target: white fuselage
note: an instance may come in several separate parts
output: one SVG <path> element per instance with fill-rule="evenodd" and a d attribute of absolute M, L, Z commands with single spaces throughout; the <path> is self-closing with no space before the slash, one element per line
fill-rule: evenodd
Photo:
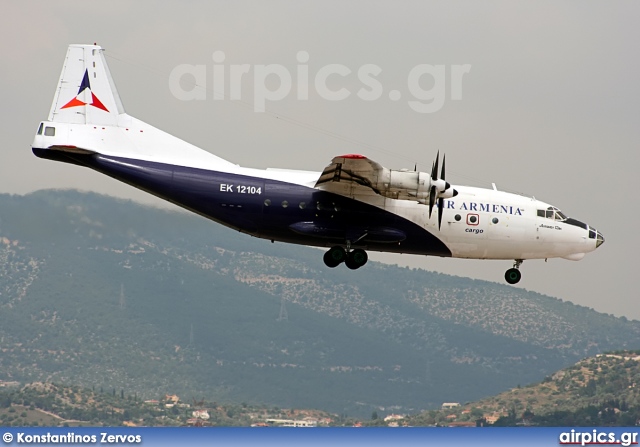
<path fill-rule="evenodd" d="M 603 243 L 603 235 L 587 225 L 567 217 L 552 205 L 530 198 L 495 190 L 451 185 L 445 181 L 445 158 L 439 173 L 439 153 L 431 173 L 390 170 L 361 155 L 350 154 L 337 157 L 321 172 L 244 168 L 222 159 L 126 114 L 99 46 L 92 45 L 70 45 L 48 120 L 41 122 L 32 144 L 33 152 L 39 157 L 85 166 L 129 184 L 235 229 L 258 237 L 292 243 L 331 247 L 323 259 L 327 266 L 334 267 L 343 262 L 352 270 L 363 266 L 367 260 L 366 250 L 478 259 L 512 259 L 517 262 L 505 278 L 512 284 L 520 279 L 518 268 L 522 260 L 560 257 L 577 261 Z"/>

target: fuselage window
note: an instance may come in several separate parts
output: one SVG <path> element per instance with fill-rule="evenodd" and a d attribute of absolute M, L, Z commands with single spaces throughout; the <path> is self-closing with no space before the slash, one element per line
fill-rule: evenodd
<path fill-rule="evenodd" d="M 266 199 L 264 202 L 264 206 L 268 206 L 267 207 L 271 205 L 271 201 L 270 199 Z"/>
<path fill-rule="evenodd" d="M 304 202 L 300 202 L 299 207 L 301 209 L 305 209 L 306 207 L 306 203 Z"/>
<path fill-rule="evenodd" d="M 286 201 L 282 201 L 282 204 L 281 204 L 283 208 L 287 208 L 289 204 L 288 205 L 288 201 L 284 200 Z"/>
<path fill-rule="evenodd" d="M 46 136 L 55 136 L 55 127 L 47 127 L 49 126 L 45 127 L 44 134 Z"/>

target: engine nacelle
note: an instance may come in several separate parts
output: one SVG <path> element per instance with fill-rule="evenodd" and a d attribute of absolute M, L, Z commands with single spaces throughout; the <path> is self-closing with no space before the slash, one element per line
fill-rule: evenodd
<path fill-rule="evenodd" d="M 450 184 L 442 179 L 432 180 L 431 175 L 425 172 L 421 172 L 404 170 L 391 170 L 384 168 L 382 172 L 378 172 L 377 180 L 372 186 L 382 195 L 389 198 L 415 200 L 422 202 L 429 199 L 430 191 L 432 185 L 436 187 L 437 197 L 448 198 L 454 197 L 457 193 Z"/>
<path fill-rule="evenodd" d="M 431 184 L 429 173 L 404 170 L 390 170 L 385 168 L 383 171 L 378 173 L 377 181 L 373 186 L 379 193 L 387 197 L 396 198 L 407 198 L 416 197 L 424 193 L 428 194 Z"/>

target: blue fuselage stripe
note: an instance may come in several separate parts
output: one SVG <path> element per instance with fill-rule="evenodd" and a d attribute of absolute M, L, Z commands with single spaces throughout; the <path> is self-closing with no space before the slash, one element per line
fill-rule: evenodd
<path fill-rule="evenodd" d="M 451 257 L 451 252 L 441 240 L 411 221 L 371 205 L 350 198 L 309 187 L 275 180 L 146 161 L 98 155 L 81 155 L 34 148 L 33 152 L 37 156 L 86 166 L 176 204 L 222 224 L 257 237 L 291 243 L 319 246 L 329 246 L 344 243 L 348 234 L 361 232 L 366 233 L 367 229 L 385 229 L 382 233 L 395 235 L 400 234 L 407 235 L 403 240 L 381 241 L 364 238 L 352 246 L 378 251 L 444 256 Z M 293 231 L 290 226 L 300 222 L 328 229 L 326 233 L 314 236 Z"/>

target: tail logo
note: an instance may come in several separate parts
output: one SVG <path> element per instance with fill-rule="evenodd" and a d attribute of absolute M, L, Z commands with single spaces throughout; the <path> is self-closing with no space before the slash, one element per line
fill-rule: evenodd
<path fill-rule="evenodd" d="M 85 70 L 84 76 L 80 85 L 77 95 L 73 99 L 60 108 L 62 109 L 89 105 L 98 108 L 107 112 L 109 111 L 96 96 L 91 90 L 90 82 L 89 79 L 88 70 Z M 78 98 L 86 89 L 88 89 L 91 94 L 91 102 L 89 103 L 83 101 Z"/>

